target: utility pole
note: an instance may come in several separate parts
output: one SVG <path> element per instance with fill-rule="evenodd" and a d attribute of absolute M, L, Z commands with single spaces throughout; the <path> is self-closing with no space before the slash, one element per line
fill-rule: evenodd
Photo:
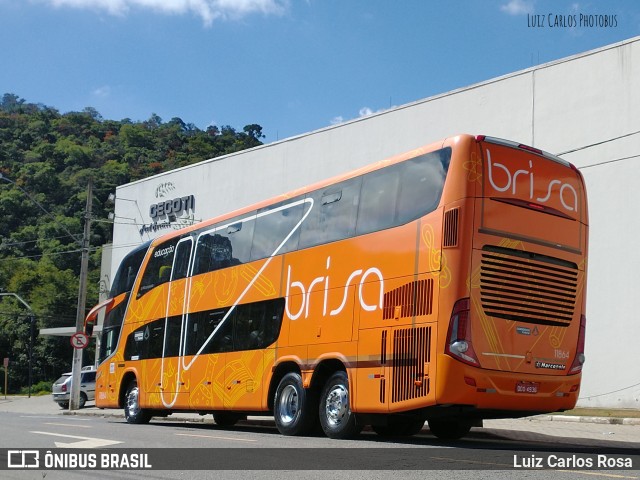
<path fill-rule="evenodd" d="M 79 289 L 76 322 L 76 333 L 83 333 L 84 327 L 87 286 L 88 267 L 90 238 L 90 224 L 92 213 L 92 197 L 93 181 L 90 177 L 87 188 L 87 199 L 86 204 L 84 229 L 82 241 L 82 250 Z M 82 355 L 83 349 L 79 348 L 74 348 L 73 354 L 72 375 L 69 409 L 74 410 L 79 409 L 80 397 L 80 385 L 82 365 Z"/>

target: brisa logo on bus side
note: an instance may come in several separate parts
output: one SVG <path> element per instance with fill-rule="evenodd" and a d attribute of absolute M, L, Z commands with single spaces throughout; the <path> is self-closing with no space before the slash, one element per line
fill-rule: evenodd
<path fill-rule="evenodd" d="M 535 178 L 532 161 L 529 159 L 529 170 L 520 169 L 512 174 L 508 167 L 500 163 L 492 162 L 490 152 L 487 148 L 488 172 L 488 178 L 489 182 L 494 189 L 499 192 L 505 192 L 511 190 L 512 195 L 516 195 L 518 190 L 518 177 L 523 176 L 529 180 L 529 199 L 534 201 L 534 182 Z M 567 210 L 573 212 L 577 212 L 578 208 L 578 196 L 576 191 L 573 186 L 556 179 L 551 179 L 547 187 L 547 192 L 545 197 L 536 198 L 535 201 L 542 203 L 546 203 L 555 194 L 562 205 Z M 502 170 L 506 176 L 506 183 L 502 186 L 498 186 L 494 180 L 494 169 Z"/>
<path fill-rule="evenodd" d="M 358 285 L 358 297 L 360 305 L 365 311 L 374 311 L 379 308 L 383 309 L 384 283 L 382 272 L 377 268 L 371 267 L 364 271 L 361 269 L 354 270 L 348 278 L 344 286 L 341 304 L 329 312 L 330 317 L 340 314 L 347 303 L 349 286 L 353 283 Z M 292 281 L 292 267 L 288 264 L 287 271 L 286 298 L 285 309 L 286 313 L 291 320 L 296 320 L 304 314 L 304 318 L 308 318 L 309 314 L 311 292 L 316 285 L 323 285 L 324 294 L 323 299 L 323 317 L 327 316 L 328 300 L 330 289 L 330 275 L 315 277 L 307 287 L 301 281 Z M 378 278 L 378 286 L 379 292 L 377 304 L 368 304 L 363 297 L 363 286 L 368 276 L 374 276 Z M 301 304 L 299 310 L 294 313 L 291 312 L 290 305 L 291 294 L 295 294 L 299 293 L 301 297 Z M 327 273 L 330 268 L 331 257 L 327 257 L 326 266 Z"/>

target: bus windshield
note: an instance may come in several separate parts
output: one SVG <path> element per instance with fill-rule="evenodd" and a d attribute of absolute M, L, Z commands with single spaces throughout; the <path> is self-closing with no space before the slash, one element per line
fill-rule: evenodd
<path fill-rule="evenodd" d="M 104 308 L 104 316 L 98 361 L 101 362 L 115 351 L 118 341 L 128 302 L 129 296 L 141 265 L 150 243 L 146 242 L 125 256 L 117 271 L 107 300 L 96 307 L 92 310 L 85 321 L 85 328 L 96 323 L 98 313 Z"/>
<path fill-rule="evenodd" d="M 150 242 L 146 242 L 146 243 L 138 247 L 127 255 L 122 261 L 113 281 L 109 295 L 111 299 L 123 293 L 131 291 L 134 282 L 139 269 Z"/>

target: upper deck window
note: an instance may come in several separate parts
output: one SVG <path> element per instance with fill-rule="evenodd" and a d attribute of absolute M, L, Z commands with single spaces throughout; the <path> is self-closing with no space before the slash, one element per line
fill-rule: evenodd
<path fill-rule="evenodd" d="M 372 172 L 363 176 L 361 197 L 356 227 L 356 234 L 364 234 L 400 225 L 416 219 L 434 210 L 440 201 L 451 157 L 451 147 L 425 154 L 404 162 L 399 163 L 383 169 Z"/>
<path fill-rule="evenodd" d="M 138 297 L 155 287 L 169 281 L 171 277 L 171 270 L 177 243 L 180 238 L 174 238 L 157 246 L 152 253 L 144 272 L 138 291 Z"/>

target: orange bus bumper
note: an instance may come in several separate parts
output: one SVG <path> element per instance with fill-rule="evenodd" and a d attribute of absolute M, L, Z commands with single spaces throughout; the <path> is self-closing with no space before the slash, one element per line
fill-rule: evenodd
<path fill-rule="evenodd" d="M 573 409 L 578 399 L 581 375 L 532 375 L 501 371 L 488 370 L 470 366 L 456 360 L 445 354 L 439 354 L 437 364 L 436 389 L 436 404 L 441 405 L 461 405 L 474 407 L 481 410 L 506 411 L 550 412 Z"/>

